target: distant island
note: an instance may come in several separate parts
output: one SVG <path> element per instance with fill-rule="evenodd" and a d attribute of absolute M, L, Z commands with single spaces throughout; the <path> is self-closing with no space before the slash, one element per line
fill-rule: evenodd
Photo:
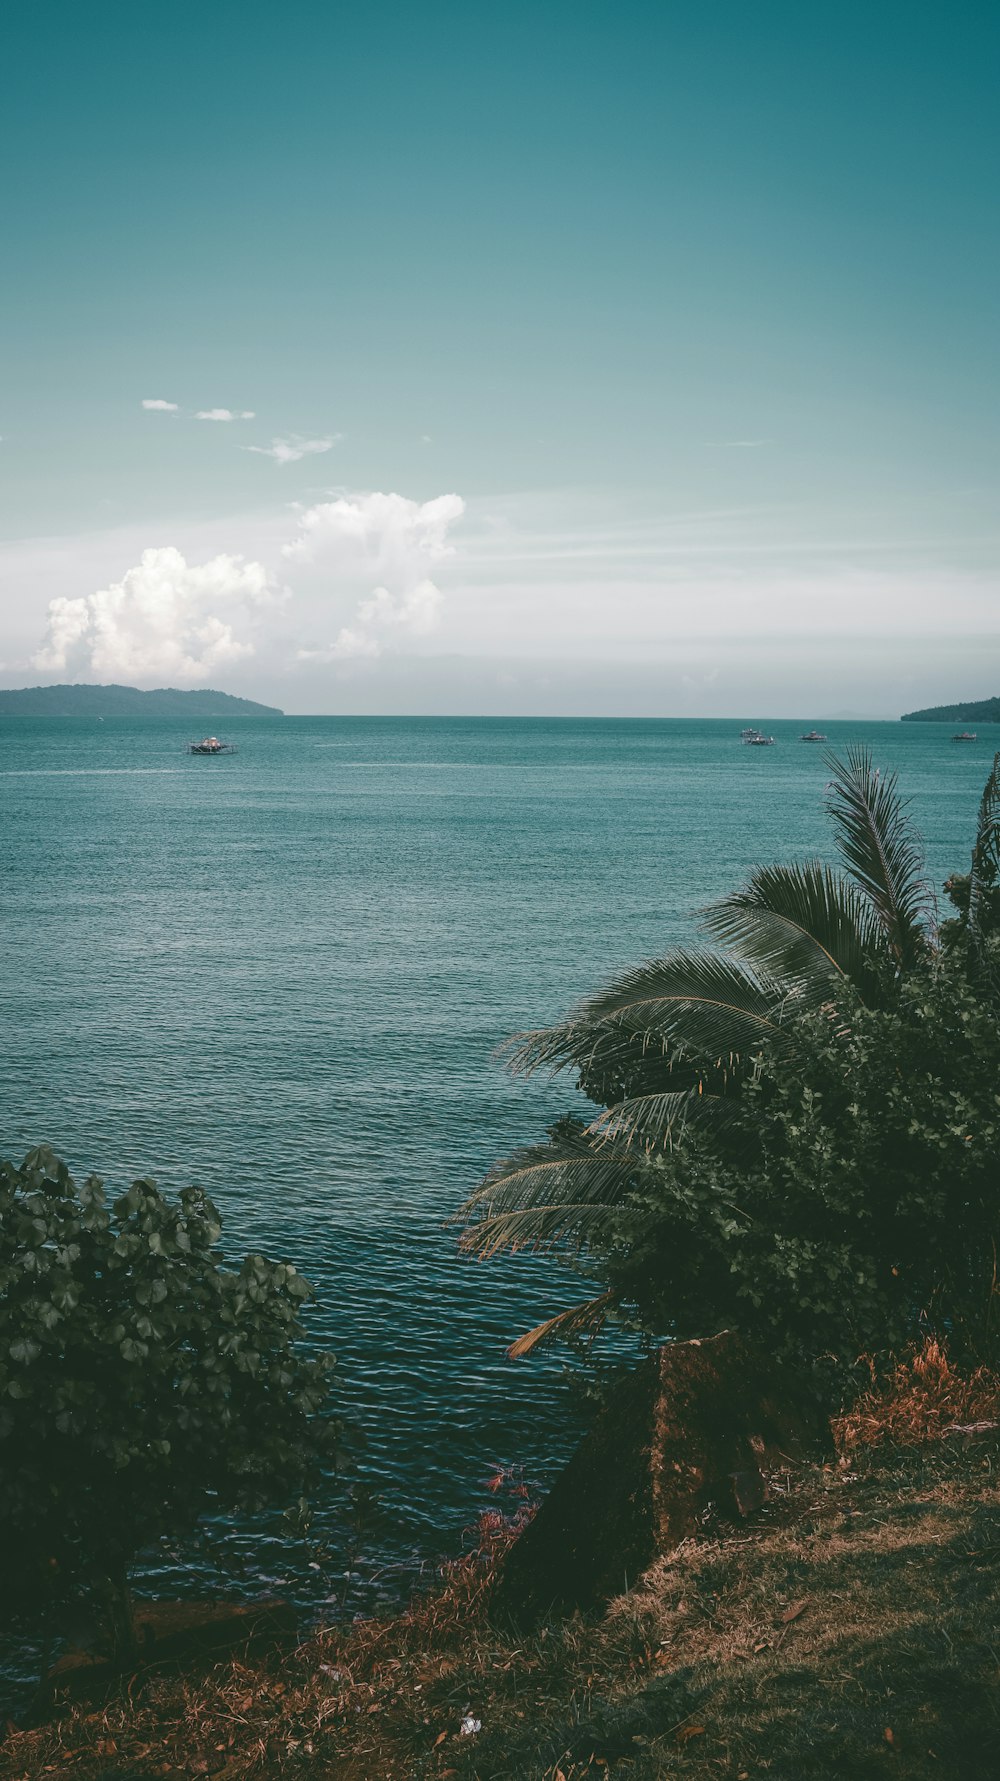
<path fill-rule="evenodd" d="M 51 717 L 63 716 L 100 718 L 138 716 L 168 716 L 189 719 L 212 719 L 236 716 L 279 717 L 285 715 L 280 709 L 211 689 L 182 690 L 173 688 L 146 690 L 120 685 L 71 684 L 0 690 L 0 714 Z"/>
<path fill-rule="evenodd" d="M 982 700 L 922 709 L 901 715 L 901 721 L 936 721 L 952 723 L 1000 723 L 1000 696 Z"/>

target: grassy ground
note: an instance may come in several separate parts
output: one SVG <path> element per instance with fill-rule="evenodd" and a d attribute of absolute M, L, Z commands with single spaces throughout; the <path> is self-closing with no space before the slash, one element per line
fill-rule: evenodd
<path fill-rule="evenodd" d="M 138 1777 L 336 1777 L 338 1781 L 406 1781 L 449 1776 L 455 1781 L 561 1781 L 768 1776 L 774 1781 L 880 1776 L 995 1781 L 1000 1743 L 1000 1505 L 995 1434 L 866 1456 L 847 1466 L 812 1467 L 778 1480 L 774 1502 L 741 1529 L 708 1528 L 661 1563 L 599 1622 L 570 1621 L 521 1638 L 490 1626 L 487 1613 L 490 1561 L 507 1536 L 496 1522 L 439 1594 L 399 1620 L 332 1631 L 296 1651 L 256 1664 L 227 1662 L 201 1677 L 147 1676 L 98 1707 L 63 1703 L 48 1725 L 10 1733 L 0 1751 L 1 1781 L 70 1772 L 76 1781 L 138 1781 Z M 463 1736 L 460 1724 L 471 1716 L 483 1729 Z"/>

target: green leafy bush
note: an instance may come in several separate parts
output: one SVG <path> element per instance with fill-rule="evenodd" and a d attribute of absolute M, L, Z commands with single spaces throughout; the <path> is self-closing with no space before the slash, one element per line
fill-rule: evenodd
<path fill-rule="evenodd" d="M 958 957 L 946 957 L 908 973 L 891 1009 L 839 1008 L 797 1022 L 795 1059 L 763 1055 L 758 1075 L 742 1084 L 725 1131 L 692 1125 L 673 1147 L 640 1158 L 601 1259 L 601 1271 L 619 1302 L 635 1306 L 646 1324 L 666 1334 L 701 1335 L 734 1324 L 794 1359 L 824 1355 L 849 1365 L 861 1351 L 884 1353 L 926 1330 L 949 1333 L 954 1351 L 981 1357 L 988 1352 L 1000 1308 L 995 1302 L 995 1266 L 1000 1237 L 1000 1026 L 995 1008 Z"/>
<path fill-rule="evenodd" d="M 249 1254 L 238 1269 L 222 1265 L 219 1216 L 204 1193 L 191 1187 L 171 1204 L 149 1180 L 138 1180 L 109 1207 L 101 1181 L 91 1177 L 78 1185 L 51 1151 L 37 1148 L 18 1166 L 0 1163 L 0 1601 L 35 1606 L 50 1597 L 90 1590 L 106 1593 L 119 1639 L 128 1633 L 126 1574 L 137 1552 L 162 1535 L 186 1532 L 205 1512 L 263 1508 L 300 1491 L 333 1448 L 337 1425 L 327 1413 L 332 1357 L 307 1356 L 299 1346 L 300 1312 L 311 1291 L 293 1266 Z"/>

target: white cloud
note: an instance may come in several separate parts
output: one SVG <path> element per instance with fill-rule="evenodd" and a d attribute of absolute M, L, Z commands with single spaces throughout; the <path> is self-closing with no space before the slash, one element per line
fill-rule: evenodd
<path fill-rule="evenodd" d="M 235 411 L 220 407 L 195 412 L 193 417 L 201 421 L 228 422 L 249 421 L 255 418 L 255 411 Z M 155 399 L 142 399 L 141 405 L 144 410 L 177 414 L 181 412 L 178 404 L 157 398 Z M 191 418 L 190 411 L 185 411 L 185 418 Z"/>
<path fill-rule="evenodd" d="M 359 602 L 355 624 L 341 628 L 333 644 L 325 651 L 300 650 L 300 659 L 332 659 L 380 655 L 382 647 L 381 633 L 396 631 L 411 635 L 425 634 L 436 628 L 443 605 L 443 595 L 432 581 L 425 579 L 396 599 L 383 587 L 376 588 L 370 597 Z"/>
<path fill-rule="evenodd" d="M 269 447 L 249 446 L 242 448 L 258 455 L 266 455 L 279 464 L 294 463 L 311 454 L 321 454 L 328 451 L 344 437 L 341 433 L 315 439 L 307 439 L 295 436 L 287 438 L 275 438 Z"/>
<path fill-rule="evenodd" d="M 334 643 L 329 648 L 312 650 L 304 649 L 299 651 L 299 660 L 328 661 L 337 659 L 370 658 L 378 656 L 381 652 L 381 645 L 376 638 L 358 629 L 347 627 L 342 627 Z"/>
<path fill-rule="evenodd" d="M 260 609 L 281 597 L 263 564 L 223 553 L 203 564 L 189 564 L 174 547 L 143 550 L 141 560 L 116 582 L 92 594 L 76 598 L 58 597 L 49 602 L 46 637 L 32 664 L 47 672 L 83 671 L 100 679 L 142 683 L 198 684 L 228 665 L 253 653 L 254 645 L 237 631 L 246 628 Z"/>
<path fill-rule="evenodd" d="M 302 511 L 299 516 L 299 536 L 286 546 L 283 555 L 296 562 L 311 562 L 332 548 L 348 547 L 361 552 L 369 561 L 391 565 L 401 572 L 415 561 L 433 562 L 454 554 L 454 548 L 447 540 L 448 528 L 464 514 L 466 504 L 458 494 L 447 494 L 423 503 L 392 493 L 371 492 L 320 503 Z"/>
<path fill-rule="evenodd" d="M 444 597 L 427 570 L 455 552 L 448 540 L 449 529 L 464 514 L 464 501 L 453 493 L 420 503 L 393 493 L 374 492 L 320 503 L 299 513 L 299 536 L 285 546 L 283 555 L 307 579 L 319 584 L 326 595 L 343 607 L 345 597 L 354 599 L 355 613 L 338 630 L 332 644 L 300 651 L 300 659 L 331 659 L 379 655 L 385 639 L 422 637 L 437 628 Z"/>
<path fill-rule="evenodd" d="M 401 625 L 415 633 L 424 633 L 434 629 L 439 621 L 443 600 L 442 594 L 431 580 L 425 579 L 396 599 L 383 587 L 376 588 L 371 597 L 359 603 L 358 618 L 373 629 Z"/>

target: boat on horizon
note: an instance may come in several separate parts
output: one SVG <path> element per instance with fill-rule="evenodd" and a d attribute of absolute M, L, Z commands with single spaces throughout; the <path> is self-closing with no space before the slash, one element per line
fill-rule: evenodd
<path fill-rule="evenodd" d="M 978 740 L 976 732 L 967 732 L 955 733 L 950 739 L 954 742 L 974 742 Z"/>
<path fill-rule="evenodd" d="M 800 741 L 810 743 L 819 743 L 826 742 L 828 738 L 825 734 L 815 730 L 800 735 Z"/>
<path fill-rule="evenodd" d="M 208 755 L 235 754 L 236 746 L 225 742 L 214 736 L 209 736 L 198 742 L 188 743 L 188 753 L 199 755 Z"/>
<path fill-rule="evenodd" d="M 757 728 L 750 726 L 741 731 L 741 740 L 744 746 L 759 747 L 775 745 L 775 737 L 766 735 Z"/>

